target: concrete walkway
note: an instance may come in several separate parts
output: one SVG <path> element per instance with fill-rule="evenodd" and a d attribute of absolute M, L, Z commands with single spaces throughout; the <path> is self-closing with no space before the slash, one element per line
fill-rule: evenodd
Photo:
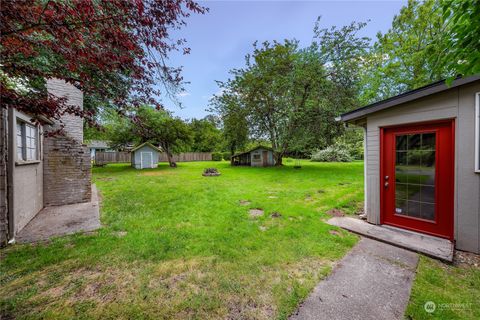
<path fill-rule="evenodd" d="M 330 276 L 320 282 L 308 298 L 290 318 L 292 320 L 335 320 L 356 319 L 360 320 L 397 319 L 403 319 L 404 312 L 408 302 L 418 260 L 418 254 L 394 246 L 366 238 L 362 238 L 358 244 L 337 264 Z"/>
<path fill-rule="evenodd" d="M 453 262 L 454 247 L 453 243 L 449 240 L 431 236 L 411 231 L 383 225 L 374 225 L 356 218 L 348 217 L 333 217 L 326 222 L 329 224 L 340 227 L 363 236 L 391 244 L 403 248 L 428 255 L 434 258 L 449 262 Z"/>
<path fill-rule="evenodd" d="M 87 203 L 82 203 L 69 205 L 46 207 L 39 212 L 15 237 L 15 241 L 19 243 L 27 243 L 47 240 L 54 237 L 81 232 L 86 232 L 95 230 L 101 227 L 100 221 L 98 197 L 96 186 L 92 184 L 92 201 Z"/>

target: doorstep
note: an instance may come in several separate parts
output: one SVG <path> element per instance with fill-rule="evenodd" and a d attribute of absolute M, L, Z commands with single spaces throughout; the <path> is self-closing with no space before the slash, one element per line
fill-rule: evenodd
<path fill-rule="evenodd" d="M 356 218 L 348 217 L 333 217 L 327 221 L 328 224 L 336 226 L 369 238 L 375 239 L 396 246 L 413 251 L 421 253 L 434 258 L 449 262 L 453 261 L 454 246 L 452 242 L 446 239 L 439 238 L 415 232 L 384 225 L 374 225 Z"/>

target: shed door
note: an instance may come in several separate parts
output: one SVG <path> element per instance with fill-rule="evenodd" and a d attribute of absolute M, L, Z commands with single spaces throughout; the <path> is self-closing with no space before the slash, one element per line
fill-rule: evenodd
<path fill-rule="evenodd" d="M 263 151 L 263 166 L 268 166 L 268 151 Z"/>
<path fill-rule="evenodd" d="M 141 167 L 144 168 L 152 168 L 153 166 L 153 157 L 152 152 L 141 152 Z"/>
<path fill-rule="evenodd" d="M 443 122 L 413 125 L 382 129 L 381 192 L 382 223 L 429 234 L 446 238 L 453 239 L 453 227 L 454 161 L 454 122 L 450 120 Z"/>

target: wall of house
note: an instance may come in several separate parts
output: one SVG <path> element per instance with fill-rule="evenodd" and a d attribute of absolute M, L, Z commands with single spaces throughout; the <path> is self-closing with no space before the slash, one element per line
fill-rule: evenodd
<path fill-rule="evenodd" d="M 12 152 L 14 158 L 14 163 L 12 163 L 13 171 L 13 216 L 14 234 L 24 228 L 30 221 L 43 207 L 43 179 L 42 130 L 41 125 L 38 132 L 37 143 L 38 161 L 33 161 L 23 162 L 18 159 L 16 152 Z M 15 110 L 10 110 L 10 114 L 13 115 L 11 123 L 12 132 L 17 132 L 12 129 L 16 126 L 17 118 L 26 122 L 30 122 L 31 117 Z M 10 138 L 13 146 L 17 146 L 16 134 L 12 134 L 8 137 Z"/>
<path fill-rule="evenodd" d="M 274 166 L 273 153 L 271 150 L 268 150 L 261 148 L 255 150 L 251 151 L 251 166 L 256 167 L 260 167 L 264 166 L 263 160 L 264 154 L 263 156 L 263 151 L 267 151 L 267 165 L 270 166 Z M 255 160 L 254 154 L 255 155 L 260 155 L 260 159 Z"/>
<path fill-rule="evenodd" d="M 455 224 L 454 228 L 455 232 L 456 247 L 460 249 L 480 253 L 480 174 L 474 172 L 474 93 L 480 91 L 480 81 L 471 84 L 451 89 L 434 95 L 378 112 L 368 116 L 366 120 L 366 141 L 367 149 L 366 164 L 367 194 L 366 205 L 368 222 L 380 224 L 380 127 L 444 119 L 456 119 L 455 146 Z"/>
<path fill-rule="evenodd" d="M 132 162 L 133 160 L 132 166 L 137 169 L 142 169 L 141 160 L 141 152 L 150 152 L 152 153 L 153 163 L 153 168 L 158 168 L 159 152 L 146 145 L 136 150 L 132 153 Z"/>
<path fill-rule="evenodd" d="M 53 125 L 46 128 L 47 131 L 53 131 L 59 128 L 62 122 L 64 126 L 63 135 L 56 135 L 45 138 L 44 149 L 44 181 L 45 185 L 44 196 L 45 206 L 61 205 L 85 202 L 91 201 L 91 164 L 90 153 L 87 146 L 83 144 L 83 119 L 77 116 L 69 114 L 65 114 L 62 118 Z M 56 79 L 51 79 L 47 81 L 47 88 L 50 93 L 60 97 L 66 97 L 69 105 L 76 105 L 83 109 L 83 93 L 78 89 L 62 80 Z"/>
<path fill-rule="evenodd" d="M 5 246 L 8 240 L 8 210 L 7 212 L 8 205 L 7 198 L 8 200 L 7 191 L 7 152 L 8 148 L 7 133 L 7 110 L 3 108 L 0 108 L 0 247 Z"/>

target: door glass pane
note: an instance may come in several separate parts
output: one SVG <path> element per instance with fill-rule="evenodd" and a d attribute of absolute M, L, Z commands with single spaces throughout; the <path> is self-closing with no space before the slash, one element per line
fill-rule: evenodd
<path fill-rule="evenodd" d="M 395 175 L 395 214 L 408 216 L 430 220 L 435 220 L 435 177 L 436 133 L 422 133 L 420 134 L 397 135 L 395 144 L 396 148 Z"/>

